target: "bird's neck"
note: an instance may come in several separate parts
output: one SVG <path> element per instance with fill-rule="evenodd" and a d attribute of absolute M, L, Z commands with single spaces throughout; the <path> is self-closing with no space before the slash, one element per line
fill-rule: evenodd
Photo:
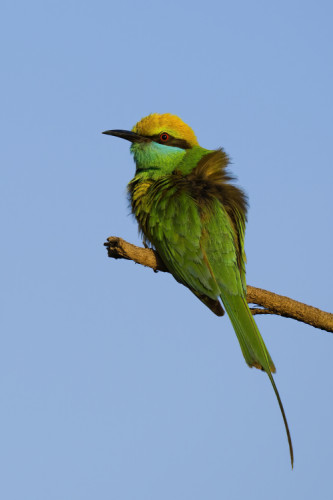
<path fill-rule="evenodd" d="M 136 176 L 140 176 L 143 181 L 149 179 L 156 180 L 163 176 L 169 175 L 176 170 L 186 175 L 191 172 L 202 157 L 211 152 L 199 146 L 195 146 L 190 149 L 184 149 L 176 147 L 169 147 L 152 141 L 150 144 L 133 144 L 131 148 L 131 153 L 133 154 L 136 165 Z"/>
<path fill-rule="evenodd" d="M 180 164 L 186 153 L 186 150 L 176 147 L 169 147 L 152 141 L 151 143 L 135 144 L 132 145 L 131 149 L 136 165 L 136 175 L 140 175 L 144 179 L 150 178 L 155 180 L 162 176 L 170 174 Z"/>

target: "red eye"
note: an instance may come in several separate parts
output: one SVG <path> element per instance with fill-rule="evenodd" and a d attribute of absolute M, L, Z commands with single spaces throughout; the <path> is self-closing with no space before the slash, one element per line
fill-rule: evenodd
<path fill-rule="evenodd" d="M 161 132 L 160 137 L 161 142 L 166 142 L 168 141 L 170 136 L 168 136 L 170 135 L 166 133 L 162 133 Z"/>

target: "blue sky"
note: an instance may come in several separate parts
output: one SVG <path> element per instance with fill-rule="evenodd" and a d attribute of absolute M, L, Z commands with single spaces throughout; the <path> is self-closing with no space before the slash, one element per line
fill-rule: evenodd
<path fill-rule="evenodd" d="M 306 325 L 278 317 L 259 317 L 258 324 L 277 367 L 276 381 L 287 413 L 295 450 L 295 469 L 291 472 L 283 421 L 267 376 L 246 366 L 228 318 L 217 318 L 169 275 L 154 273 L 130 262 L 109 260 L 102 242 L 112 234 L 140 244 L 135 222 L 129 213 L 125 187 L 135 171 L 127 143 L 100 134 L 108 128 L 129 128 L 150 112 L 175 113 L 194 128 L 201 145 L 211 149 L 223 146 L 232 159 L 232 171 L 251 198 L 246 238 L 248 283 L 332 311 L 332 87 L 332 3 L 327 1 L 278 1 L 134 2 L 12 1 L 1 6 L 2 79 L 1 148 L 1 204 L 2 232 L 0 388 L 1 413 L 0 440 L 0 497 L 9 500 L 83 500 L 90 499 L 141 500 L 257 499 L 332 499 L 333 415 L 332 336 Z"/>

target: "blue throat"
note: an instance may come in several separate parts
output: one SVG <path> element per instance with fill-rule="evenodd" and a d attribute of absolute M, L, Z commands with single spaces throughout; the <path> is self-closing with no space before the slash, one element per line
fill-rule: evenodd
<path fill-rule="evenodd" d="M 166 175 L 172 172 L 182 160 L 187 151 L 181 148 L 164 145 L 153 141 L 149 143 L 133 143 L 130 149 L 136 163 L 137 173 L 149 173 L 151 177 L 157 176 Z"/>

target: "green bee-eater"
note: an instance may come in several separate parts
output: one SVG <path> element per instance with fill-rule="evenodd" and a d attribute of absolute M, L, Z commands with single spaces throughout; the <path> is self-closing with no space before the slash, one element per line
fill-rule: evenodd
<path fill-rule="evenodd" d="M 247 209 L 247 200 L 244 192 L 230 182 L 233 178 L 227 171 L 228 157 L 222 149 L 208 150 L 200 146 L 192 129 L 177 116 L 169 114 L 151 114 L 137 123 L 131 131 L 121 130 L 111 130 L 103 133 L 129 140 L 136 165 L 136 174 L 128 186 L 132 209 L 144 237 L 157 251 L 166 267 L 177 281 L 189 288 L 203 303 L 219 316 L 224 314 L 221 301 L 229 316 L 247 364 L 263 370 L 267 373 L 276 395 L 283 418 L 289 443 L 291 462 L 293 467 L 293 449 L 287 421 L 281 400 L 271 372 L 275 372 L 275 367 L 247 304 L 246 295 L 244 237 Z"/>

